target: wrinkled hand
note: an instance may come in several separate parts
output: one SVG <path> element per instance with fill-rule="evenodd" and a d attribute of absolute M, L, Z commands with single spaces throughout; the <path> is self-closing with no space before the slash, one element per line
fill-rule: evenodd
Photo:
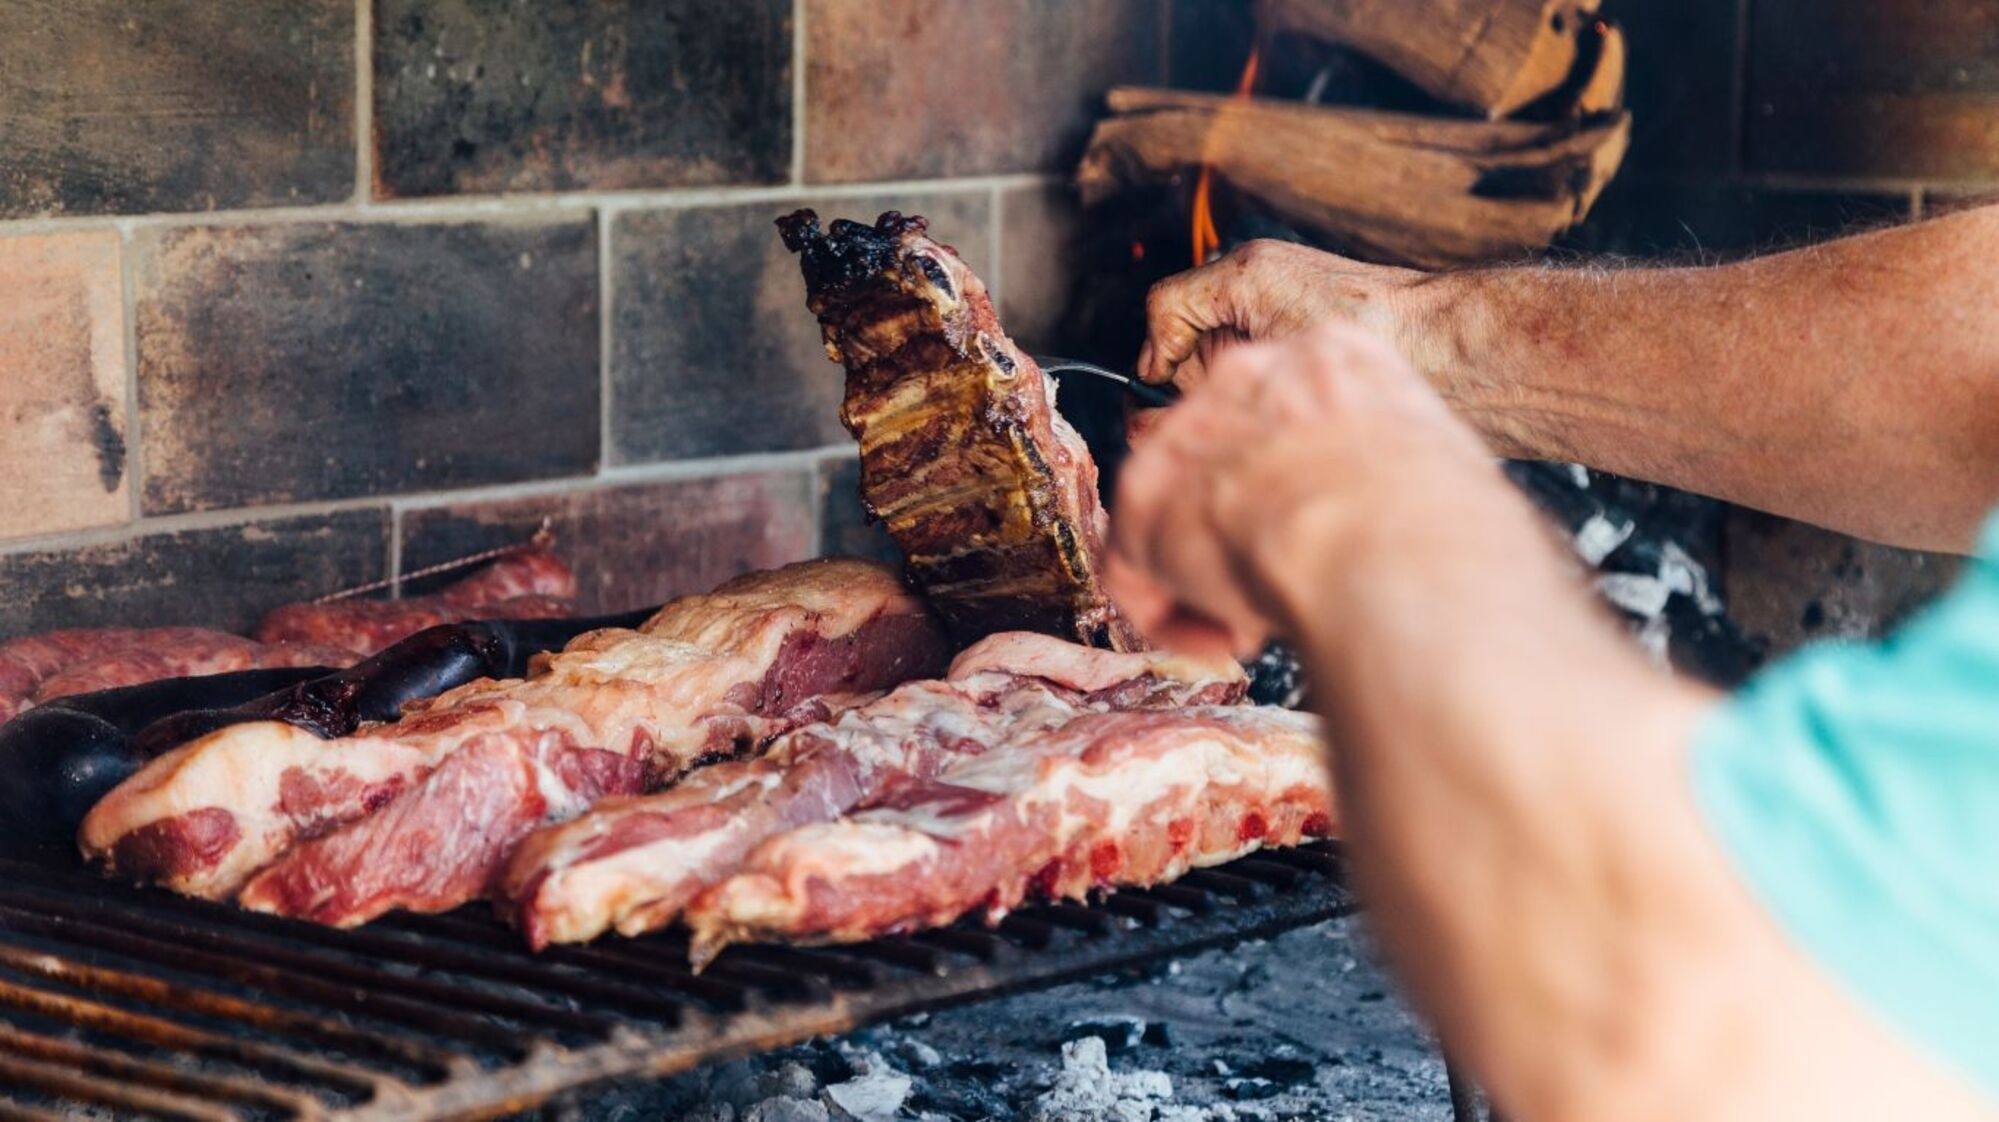
<path fill-rule="evenodd" d="M 1149 382 L 1173 382 L 1187 390 L 1203 382 L 1210 362 L 1231 343 L 1272 341 L 1327 323 L 1351 321 L 1393 339 L 1399 325 L 1398 293 L 1427 276 L 1419 271 L 1367 264 L 1299 245 L 1269 239 L 1247 242 L 1214 262 L 1159 282 L 1147 296 L 1148 337 L 1138 359 L 1138 375 Z"/>
<path fill-rule="evenodd" d="M 1420 505 L 1425 492 L 1495 475 L 1491 459 L 1475 435 L 1457 419 L 1408 363 L 1380 338 L 1351 325 L 1334 323 L 1278 343 L 1234 347 L 1217 355 L 1214 376 L 1161 416 L 1156 430 L 1122 467 L 1112 522 L 1111 593 L 1142 633 L 1163 646 L 1206 653 L 1250 653 L 1272 634 L 1292 634 L 1299 620 L 1313 612 L 1313 576 L 1357 531 L 1406 503 Z"/>

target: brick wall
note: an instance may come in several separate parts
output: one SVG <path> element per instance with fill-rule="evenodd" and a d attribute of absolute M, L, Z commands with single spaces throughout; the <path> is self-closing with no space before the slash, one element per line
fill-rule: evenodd
<path fill-rule="evenodd" d="M 1103 88 L 1128 82 L 1228 83 L 1246 46 L 1215 13 L 1238 0 L 599 0 L 579 5 L 461 0 L 153 0 L 0 5 L 0 137 L 0 634 L 70 623 L 247 622 L 268 604 L 386 576 L 522 536 L 547 516 L 581 568 L 591 608 L 622 608 L 824 549 L 879 549 L 854 514 L 850 446 L 833 413 L 839 390 L 769 220 L 798 204 L 864 217 L 889 206 L 925 213 L 994 285 L 1013 329 L 1032 345 L 1058 320 L 1075 217 L 1060 188 Z M 1571 248 L 1643 256 L 1732 255 L 1956 204 L 1999 184 L 1999 0 L 1606 0 L 1630 33 L 1636 133 L 1630 161 Z M 1733 510 L 1719 520 L 1733 611 L 1751 634 L 1780 648 L 1812 634 L 1876 629 L 1937 588 L 1949 565 Z"/>
<path fill-rule="evenodd" d="M 851 443 L 836 419 L 841 373 L 826 358 L 771 219 L 799 205 L 866 219 L 889 207 L 923 213 L 998 289 L 1004 309 L 1042 298 L 1008 288 L 999 247 L 1052 236 L 1038 209 L 1063 180 L 1106 87 L 1162 79 L 1168 23 L 1160 0 L 616 0 L 576 4 L 434 0 L 153 0 L 0 5 L 0 137 L 0 583 L 0 635 L 59 625 L 190 622 L 245 626 L 267 605 L 384 577 L 526 535 L 547 517 L 582 574 L 589 608 L 626 608 L 825 549 L 879 549 L 854 509 Z"/>
<path fill-rule="evenodd" d="M 1631 45 L 1629 97 L 1634 113 L 1633 145 L 1623 170 L 1573 244 L 1582 251 L 1715 260 L 1822 238 L 1853 228 L 1897 222 L 1999 194 L 1999 0 L 1930 3 L 1865 0 L 1605 0 L 1604 10 L 1625 25 Z M 1876 634 L 1937 593 L 1955 570 L 1954 560 L 1882 547 L 1752 512 L 1732 509 L 1723 512 L 1720 543 L 1731 615 L 1749 637 L 1778 652 L 1817 636 Z"/>

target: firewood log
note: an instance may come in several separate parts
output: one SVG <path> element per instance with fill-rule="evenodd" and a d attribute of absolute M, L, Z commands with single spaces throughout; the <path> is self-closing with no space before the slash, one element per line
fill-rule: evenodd
<path fill-rule="evenodd" d="M 1582 218 L 1619 165 L 1628 141 L 1629 115 L 1620 111 L 1577 122 L 1477 121 L 1142 88 L 1119 88 L 1108 96 L 1114 115 L 1099 122 L 1076 176 L 1085 204 L 1093 204 L 1129 188 L 1160 182 L 1208 162 L 1233 189 L 1252 197 L 1280 217 L 1348 253 L 1374 261 L 1438 268 L 1499 259 L 1542 247 Z"/>
<path fill-rule="evenodd" d="M 1350 47 L 1382 62 L 1436 98 L 1499 118 L 1553 91 L 1567 79 L 1578 60 L 1578 35 L 1599 6 L 1599 0 L 1259 0 L 1256 17 L 1262 30 L 1288 32 Z"/>

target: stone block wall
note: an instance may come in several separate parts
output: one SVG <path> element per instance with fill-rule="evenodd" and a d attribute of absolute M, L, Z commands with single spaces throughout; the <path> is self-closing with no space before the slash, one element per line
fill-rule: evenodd
<path fill-rule="evenodd" d="M 601 0 L 575 4 L 426 0 L 156 1 L 1 5 L 0 226 L 0 636 L 68 624 L 250 624 L 262 610 L 524 538 L 546 518 L 581 574 L 586 608 L 621 610 L 825 550 L 882 550 L 858 515 L 850 440 L 836 419 L 842 375 L 824 356 L 772 218 L 800 205 L 867 220 L 889 208 L 925 214 L 1011 304 L 1000 248 L 1052 237 L 1035 206 L 1064 182 L 1106 88 L 1163 79 L 1169 16 L 1160 0 Z"/>
<path fill-rule="evenodd" d="M 1126 82 L 1227 86 L 1247 49 L 1238 0 L 599 0 L 570 4 L 449 0 L 155 1 L 1 5 L 0 151 L 0 635 L 65 624 L 245 623 L 271 604 L 383 578 L 522 536 L 547 517 L 583 573 L 588 608 L 621 609 L 825 549 L 880 550 L 854 509 L 851 445 L 836 419 L 840 371 L 825 361 L 770 219 L 800 204 L 864 219 L 887 207 L 924 213 L 989 281 L 1022 342 L 1047 345 L 1061 315 L 1079 223 L 1063 186 L 1105 89 Z M 1646 259 L 1732 256 L 1974 202 L 1999 186 L 1999 0 L 1605 0 L 1630 37 L 1634 144 L 1625 170 L 1566 250 Z M 1731 611 L 1751 637 L 1775 651 L 1816 635 L 1877 631 L 1945 582 L 1950 561 L 1870 546 L 1745 511 L 1717 518 Z"/>

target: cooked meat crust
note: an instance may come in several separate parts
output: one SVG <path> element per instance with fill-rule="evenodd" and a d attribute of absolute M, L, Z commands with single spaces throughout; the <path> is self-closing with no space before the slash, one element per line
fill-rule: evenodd
<path fill-rule="evenodd" d="M 1097 470 L 1079 435 L 1053 410 L 1053 383 L 1002 331 L 985 287 L 952 249 L 925 236 L 926 220 L 890 211 L 871 226 L 840 219 L 822 232 L 816 213 L 803 209 L 778 221 L 786 245 L 801 256 L 808 306 L 818 317 L 829 356 L 848 370 L 841 418 L 860 443 L 863 499 L 870 514 L 882 520 L 904 554 L 913 580 L 926 592 L 962 644 L 999 631 L 1037 631 L 1119 651 L 1140 648 L 1143 641 L 1119 614 L 1100 584 L 1106 519 L 1097 498 Z"/>

